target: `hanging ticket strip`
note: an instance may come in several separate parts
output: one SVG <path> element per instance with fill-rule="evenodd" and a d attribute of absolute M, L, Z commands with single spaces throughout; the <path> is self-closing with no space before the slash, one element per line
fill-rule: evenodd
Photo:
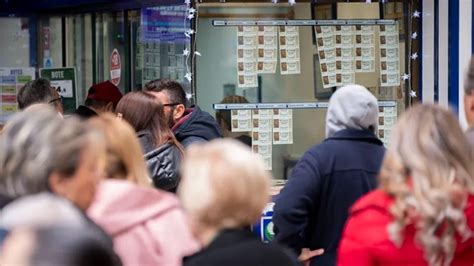
<path fill-rule="evenodd" d="M 237 38 L 238 42 L 237 47 L 238 80 L 238 87 L 258 87 L 257 70 L 257 50 L 258 46 L 257 42 L 258 32 L 256 26 L 245 27 L 247 26 L 239 26 L 237 30 Z"/>
<path fill-rule="evenodd" d="M 400 69 L 399 36 L 398 37 L 399 32 L 398 25 L 397 24 L 393 25 L 380 25 L 380 74 L 381 86 L 399 86 L 400 82 Z"/>
<path fill-rule="evenodd" d="M 267 103 L 251 104 L 213 104 L 214 110 L 229 110 L 231 113 L 231 126 L 232 132 L 250 132 L 252 139 L 252 147 L 253 151 L 261 156 L 265 163 L 266 169 L 272 170 L 272 145 L 276 145 L 293 144 L 293 109 L 311 109 L 328 108 L 328 102 L 311 103 L 305 102 L 303 103 Z M 376 133 L 385 145 L 388 145 L 392 128 L 396 121 L 397 115 L 397 103 L 394 101 L 381 101 L 379 104 L 379 129 Z"/>
<path fill-rule="evenodd" d="M 300 57 L 299 34 L 299 30 L 297 26 L 280 26 L 279 29 L 280 57 L 280 70 L 282 75 L 295 74 L 299 74 L 301 71 Z"/>

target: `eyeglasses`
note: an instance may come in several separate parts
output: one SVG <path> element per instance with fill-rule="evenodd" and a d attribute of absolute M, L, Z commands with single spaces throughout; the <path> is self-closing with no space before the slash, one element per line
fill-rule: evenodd
<path fill-rule="evenodd" d="M 51 104 L 56 102 L 57 101 L 63 102 L 62 101 L 62 97 L 57 97 L 59 98 L 55 98 L 49 101 L 48 104 Z"/>
<path fill-rule="evenodd" d="M 182 104 L 180 103 L 169 103 L 167 104 L 163 104 L 164 107 L 176 106 Z"/>

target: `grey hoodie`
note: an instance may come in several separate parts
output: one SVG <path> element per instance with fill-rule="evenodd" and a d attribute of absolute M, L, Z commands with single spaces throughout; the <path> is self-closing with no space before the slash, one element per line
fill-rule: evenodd
<path fill-rule="evenodd" d="M 337 132 L 344 129 L 370 129 L 376 132 L 378 127 L 378 102 L 374 95 L 364 87 L 359 85 L 347 85 L 336 90 L 336 92 L 330 97 L 329 106 L 326 118 L 326 138 L 332 137 Z"/>

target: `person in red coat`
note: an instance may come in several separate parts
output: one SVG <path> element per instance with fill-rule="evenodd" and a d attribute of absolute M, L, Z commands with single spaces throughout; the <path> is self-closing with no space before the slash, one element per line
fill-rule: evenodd
<path fill-rule="evenodd" d="M 388 266 L 392 265 L 469 266 L 474 265 L 474 171 L 473 156 L 468 143 L 455 117 L 448 110 L 432 105 L 419 105 L 407 111 L 398 122 L 392 134 L 391 145 L 386 154 L 380 174 L 380 187 L 362 198 L 351 208 L 349 217 L 338 252 L 338 266 L 381 265 Z"/>

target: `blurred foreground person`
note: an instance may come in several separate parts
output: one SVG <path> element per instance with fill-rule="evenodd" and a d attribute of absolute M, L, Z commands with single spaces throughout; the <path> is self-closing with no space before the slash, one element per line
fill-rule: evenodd
<path fill-rule="evenodd" d="M 13 231 L 7 238 L 3 247 L 0 253 L 0 265 L 31 266 L 39 265 L 76 266 L 121 266 L 121 262 L 116 259 L 116 256 L 112 248 L 104 244 L 103 238 L 94 231 L 87 228 L 69 227 L 61 227 L 56 226 L 34 229 L 27 229 L 25 228 Z"/>
<path fill-rule="evenodd" d="M 15 115 L 5 127 L 0 137 L 0 194 L 13 198 L 17 198 L 42 192 L 51 192 L 68 200 L 84 212 L 92 202 L 97 185 L 103 177 L 105 164 L 105 148 L 103 144 L 103 136 L 99 131 L 90 129 L 83 123 L 73 118 L 61 119 L 48 105 L 35 105 L 22 112 Z"/>
<path fill-rule="evenodd" d="M 474 57 L 471 57 L 471 59 L 466 78 L 464 92 L 464 109 L 467 123 L 469 128 L 466 133 L 468 140 L 472 147 L 474 147 Z"/>
<path fill-rule="evenodd" d="M 139 91 L 126 94 L 117 106 L 117 114 L 131 125 L 135 130 L 143 150 L 146 163 L 155 187 L 171 192 L 175 192 L 180 179 L 179 170 L 183 154 L 183 149 L 166 123 L 163 106 L 155 98 L 151 93 Z"/>
<path fill-rule="evenodd" d="M 344 87 L 337 89 L 330 99 L 326 120 L 326 139 L 321 143 L 310 148 L 297 163 L 288 182 L 276 199 L 273 219 L 275 226 L 275 240 L 290 247 L 299 255 L 307 248 L 311 250 L 324 249 L 324 254 L 311 259 L 311 266 L 331 266 L 336 264 L 336 253 L 350 206 L 363 195 L 376 188 L 376 177 L 379 171 L 385 151 L 383 144 L 374 133 L 377 129 L 379 110 L 377 100 L 366 88 L 358 85 L 349 85 Z"/>
<path fill-rule="evenodd" d="M 198 245 L 192 236 L 177 198 L 172 194 L 152 188 L 140 147 L 133 129 L 125 122 L 119 120 L 114 116 L 105 114 L 89 121 L 91 125 L 103 131 L 106 137 L 106 142 L 108 153 L 107 174 L 109 178 L 100 185 L 94 202 L 88 212 L 89 216 L 106 230 L 113 238 L 115 250 L 122 259 L 124 265 L 156 265 L 179 266 L 184 256 L 194 253 L 198 249 Z"/>
<path fill-rule="evenodd" d="M 261 212 L 270 198 L 269 193 L 270 176 L 258 155 L 254 154 L 245 146 L 234 140 L 215 140 L 207 144 L 197 144 L 190 147 L 183 168 L 183 179 L 178 191 L 184 207 L 190 219 L 190 223 L 194 234 L 205 248 L 201 251 L 185 259 L 184 266 L 211 266 L 264 265 L 281 266 L 299 265 L 298 261 L 280 247 L 273 244 L 262 243 L 259 238 L 243 228 L 256 222 L 261 216 Z"/>
<path fill-rule="evenodd" d="M 339 250 L 338 265 L 362 266 L 369 265 L 428 265 L 432 266 L 463 265 L 474 265 L 474 168 L 472 152 L 455 117 L 449 111 L 433 105 L 419 105 L 408 110 L 399 120 L 392 134 L 391 143 L 384 160 L 380 176 L 380 188 L 359 200 L 351 209 L 350 215 Z"/>
<path fill-rule="evenodd" d="M 19 199 L 23 197 L 40 193 L 52 193 L 70 202 L 70 206 L 74 206 L 81 215 L 87 225 L 108 240 L 108 244 L 112 247 L 112 242 L 101 228 L 96 225 L 83 214 L 91 204 L 94 198 L 98 184 L 104 178 L 105 162 L 105 149 L 103 135 L 97 130 L 90 128 L 82 122 L 74 118 L 61 119 L 48 105 L 34 105 L 24 111 L 13 116 L 0 136 L 0 194 L 13 199 Z M 42 212 L 42 208 L 29 208 L 30 215 L 33 223 L 41 223 L 40 219 L 44 219 L 44 213 L 38 215 L 38 222 L 33 214 L 37 212 Z M 23 213 L 29 213 L 27 205 Z M 9 212 L 4 212 L 1 217 L 6 216 Z M 14 201 L 6 206 L 17 203 Z"/>

